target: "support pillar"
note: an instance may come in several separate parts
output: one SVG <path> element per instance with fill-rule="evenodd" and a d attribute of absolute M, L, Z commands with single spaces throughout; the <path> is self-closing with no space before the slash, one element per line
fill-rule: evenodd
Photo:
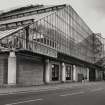
<path fill-rule="evenodd" d="M 49 83 L 50 81 L 50 63 L 48 58 L 45 62 L 45 83 Z"/>
<path fill-rule="evenodd" d="M 99 71 L 99 78 L 98 76 L 99 80 L 103 80 L 103 72 L 101 71 Z"/>
<path fill-rule="evenodd" d="M 101 71 L 101 80 L 103 80 L 103 71 Z"/>
<path fill-rule="evenodd" d="M 77 72 L 76 67 L 77 66 L 73 65 L 73 81 L 77 81 L 78 80 L 77 77 Z"/>
<path fill-rule="evenodd" d="M 16 85 L 16 59 L 15 52 L 13 51 L 11 51 L 8 58 L 8 85 Z"/>
<path fill-rule="evenodd" d="M 64 82 L 66 81 L 66 68 L 65 63 L 62 63 L 62 72 L 61 81 Z"/>
<path fill-rule="evenodd" d="M 101 71 L 101 80 L 103 80 L 103 71 Z"/>
<path fill-rule="evenodd" d="M 89 81 L 89 68 L 87 68 L 87 81 Z"/>
<path fill-rule="evenodd" d="M 96 80 L 99 80 L 99 74 L 97 69 L 96 68 L 95 73 Z"/>

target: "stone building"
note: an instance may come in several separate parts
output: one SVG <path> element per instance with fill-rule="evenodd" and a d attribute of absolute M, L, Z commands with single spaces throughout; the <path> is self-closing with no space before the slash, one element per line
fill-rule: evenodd
<path fill-rule="evenodd" d="M 94 47 L 94 43 L 97 39 L 90 28 L 87 25 L 75 11 L 70 5 L 63 4 L 63 5 L 48 6 L 44 5 L 32 5 L 15 9 L 13 10 L 7 11 L 0 14 L 0 85 L 13 85 L 28 86 L 46 84 L 52 83 L 69 82 L 80 82 L 83 78 L 87 81 L 103 80 L 103 68 L 95 62 L 98 62 L 94 59 L 97 58 L 97 57 L 95 52 L 97 47 L 98 46 Z M 98 39 L 97 43 L 101 43 L 100 39 L 99 41 Z M 96 53 L 98 54 L 103 51 L 99 50 L 101 51 Z M 101 44 L 99 48 L 103 48 Z"/>

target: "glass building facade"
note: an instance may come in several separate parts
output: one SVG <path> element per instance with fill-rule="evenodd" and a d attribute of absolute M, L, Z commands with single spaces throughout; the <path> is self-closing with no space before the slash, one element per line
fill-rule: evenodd
<path fill-rule="evenodd" d="M 63 81 L 61 82 L 69 81 L 67 82 L 76 81 L 82 81 L 83 78 L 89 81 L 98 80 L 99 80 L 99 78 L 103 79 L 103 74 L 102 67 L 104 66 L 105 54 L 105 39 L 100 36 L 102 35 L 93 33 L 92 31 L 71 6 L 67 5 L 58 5 L 60 6 L 55 6 L 44 8 L 40 8 L 36 10 L 32 9 L 32 8 L 28 10 L 18 11 L 15 15 L 10 12 L 6 14 L 6 13 L 2 16 L 0 18 L 1 23 L 0 24 L 0 41 L 1 53 L 2 51 L 6 51 L 9 53 L 5 57 L 7 65 L 11 65 L 4 70 L 4 78 L 8 79 L 4 79 L 5 83 L 14 83 L 13 79 L 14 80 L 16 80 L 15 83 L 22 84 L 32 84 L 30 85 L 43 84 L 44 80 L 46 82 L 44 83 L 54 82 L 58 82 Z M 14 56 L 16 62 L 10 62 L 12 61 L 8 59 L 13 59 L 11 56 L 11 52 L 13 56 L 13 52 L 15 56 L 15 58 Z M 11 69 L 17 73 L 15 76 L 11 76 Z M 15 69 L 10 68 L 13 66 L 14 68 Z M 12 65 L 16 65 L 16 67 L 15 67 Z M 30 80 L 29 82 L 29 78 L 31 78 Z M 6 21 L 3 20 L 6 19 Z"/>
<path fill-rule="evenodd" d="M 93 33 L 85 23 L 73 9 L 71 6 L 66 6 L 66 7 L 55 12 L 43 18 L 41 18 L 37 21 L 35 21 L 30 25 L 26 26 L 25 28 L 18 31 L 14 33 L 10 36 L 8 36 L 1 41 L 3 46 L 5 46 L 6 43 L 8 43 L 9 47 L 19 48 L 21 48 L 34 51 L 37 52 L 39 52 L 46 55 L 48 54 L 48 56 L 51 55 L 54 57 L 57 57 L 57 52 L 65 54 L 69 56 L 71 56 L 87 62 L 94 63 L 94 59 L 93 42 L 93 38 L 92 33 Z M 47 49 L 48 47 L 49 51 Z"/>

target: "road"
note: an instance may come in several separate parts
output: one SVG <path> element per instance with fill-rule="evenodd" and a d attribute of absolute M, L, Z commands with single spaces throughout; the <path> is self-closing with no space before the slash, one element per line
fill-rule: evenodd
<path fill-rule="evenodd" d="M 7 95 L 1 95 L 0 98 L 0 105 L 105 105 L 105 84 L 103 83 L 102 85 L 88 86 L 82 86 L 70 88 L 62 89 L 53 90 L 49 91 L 37 92 L 23 93 Z"/>

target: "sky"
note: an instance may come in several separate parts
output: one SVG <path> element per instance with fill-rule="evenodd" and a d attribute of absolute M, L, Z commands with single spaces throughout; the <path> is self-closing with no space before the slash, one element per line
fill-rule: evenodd
<path fill-rule="evenodd" d="M 9 10 L 9 8 L 11 8 L 23 6 L 33 4 L 40 4 L 49 5 L 64 4 L 70 4 L 76 11 L 80 16 L 86 23 L 91 29 L 94 33 L 101 33 L 104 38 L 105 38 L 105 28 L 104 30 L 105 24 L 105 0 L 0 0 L 0 10 Z"/>

